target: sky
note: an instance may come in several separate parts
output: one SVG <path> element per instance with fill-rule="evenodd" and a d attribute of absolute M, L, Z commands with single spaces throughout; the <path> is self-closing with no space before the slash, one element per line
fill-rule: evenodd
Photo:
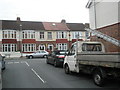
<path fill-rule="evenodd" d="M 51 22 L 61 22 L 62 19 L 65 19 L 67 23 L 89 23 L 89 10 L 85 7 L 88 1 L 89 0 L 0 0 L 0 20 L 16 20 L 17 17 L 20 17 L 22 21 L 34 21 Z"/>

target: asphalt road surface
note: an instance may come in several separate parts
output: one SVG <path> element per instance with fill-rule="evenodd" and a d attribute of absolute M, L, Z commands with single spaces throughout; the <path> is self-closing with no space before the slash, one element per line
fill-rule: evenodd
<path fill-rule="evenodd" d="M 46 64 L 46 60 L 43 58 L 37 58 L 35 59 L 28 59 L 10 60 L 6 60 L 6 70 L 4 71 L 3 72 L 2 76 L 3 88 L 102 88 L 95 85 L 94 84 L 90 75 L 83 74 L 79 74 L 73 73 L 70 75 L 68 75 L 64 73 L 64 69 L 60 67 L 55 68 L 55 67 L 49 64 Z M 119 84 L 120 83 L 119 80 L 109 80 L 105 86 L 104 88 L 115 88 L 120 87 Z"/>

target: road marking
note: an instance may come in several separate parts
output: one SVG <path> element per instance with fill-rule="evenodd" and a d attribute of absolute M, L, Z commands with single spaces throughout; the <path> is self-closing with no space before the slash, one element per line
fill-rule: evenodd
<path fill-rule="evenodd" d="M 13 64 L 13 62 L 9 62 L 6 64 Z"/>
<path fill-rule="evenodd" d="M 34 69 L 31 69 L 38 78 L 44 83 L 46 83 L 46 81 L 44 81 Z"/>
<path fill-rule="evenodd" d="M 21 61 L 21 63 L 25 63 L 27 61 Z"/>
<path fill-rule="evenodd" d="M 28 67 L 31 66 L 26 62 L 25 62 Z"/>
<path fill-rule="evenodd" d="M 20 62 L 14 62 L 16 64 Z"/>

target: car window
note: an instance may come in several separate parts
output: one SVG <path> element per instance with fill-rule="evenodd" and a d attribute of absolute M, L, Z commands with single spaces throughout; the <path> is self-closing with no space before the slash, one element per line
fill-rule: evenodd
<path fill-rule="evenodd" d="M 54 54 L 61 55 L 66 55 L 67 53 L 67 51 L 56 51 L 56 53 Z"/>
<path fill-rule="evenodd" d="M 41 51 L 41 53 L 47 53 L 45 51 Z"/>

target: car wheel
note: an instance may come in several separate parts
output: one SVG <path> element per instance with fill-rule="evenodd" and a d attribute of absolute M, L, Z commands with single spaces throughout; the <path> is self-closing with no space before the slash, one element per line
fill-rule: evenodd
<path fill-rule="evenodd" d="M 100 71 L 95 71 L 93 75 L 93 79 L 94 83 L 98 86 L 103 86 L 104 85 L 105 77 L 104 79 Z"/>
<path fill-rule="evenodd" d="M 30 57 L 29 55 L 29 59 L 32 59 L 33 58 L 32 54 Z"/>
<path fill-rule="evenodd" d="M 5 67 L 3 68 L 1 69 L 4 70 L 7 68 Z"/>
<path fill-rule="evenodd" d="M 69 66 L 67 65 L 65 65 L 64 69 L 66 74 L 70 74 Z"/>
<path fill-rule="evenodd" d="M 57 61 L 55 59 L 54 64 L 54 66 L 57 67 L 58 65 L 57 66 Z"/>
<path fill-rule="evenodd" d="M 46 58 L 47 56 L 48 55 L 44 55 L 43 58 Z"/>
<path fill-rule="evenodd" d="M 46 58 L 46 63 L 49 64 L 48 58 L 47 60 Z"/>

